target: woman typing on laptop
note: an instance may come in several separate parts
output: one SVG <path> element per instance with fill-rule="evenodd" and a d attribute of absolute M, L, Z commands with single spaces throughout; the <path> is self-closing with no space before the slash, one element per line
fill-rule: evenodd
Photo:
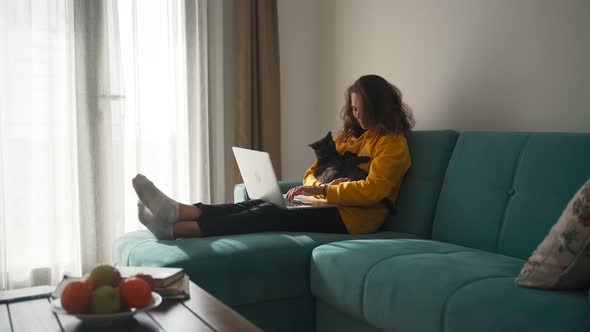
<path fill-rule="evenodd" d="M 339 154 L 350 152 L 361 157 L 369 157 L 369 161 L 358 166 L 368 174 L 365 180 L 351 181 L 341 178 L 326 184 L 319 182 L 314 175 L 317 162 L 304 174 L 303 185 L 290 189 L 285 198 L 290 201 L 296 196 L 321 196 L 334 206 L 321 208 L 299 209 L 285 209 L 263 200 L 253 200 L 232 204 L 210 205 L 199 203 L 192 205 L 179 203 L 165 195 L 143 175 L 137 175 L 133 180 L 133 186 L 139 198 L 138 215 L 141 222 L 160 240 L 168 240 L 183 237 L 199 237 L 274 231 L 341 233 L 359 234 L 376 232 L 384 222 L 389 212 L 387 201 L 392 204 L 397 198 L 403 178 L 411 163 L 406 137 L 410 132 L 412 123 L 410 110 L 402 100 L 399 90 L 381 77 L 376 75 L 367 75 L 359 78 L 346 92 L 346 101 L 341 113 L 344 127 L 334 140 Z"/>

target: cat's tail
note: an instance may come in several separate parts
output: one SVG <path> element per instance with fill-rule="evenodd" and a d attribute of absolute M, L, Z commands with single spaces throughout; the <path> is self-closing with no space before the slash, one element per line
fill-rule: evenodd
<path fill-rule="evenodd" d="M 360 156 L 358 157 L 357 158 L 357 164 L 366 163 L 370 161 L 370 157 L 366 156 Z"/>

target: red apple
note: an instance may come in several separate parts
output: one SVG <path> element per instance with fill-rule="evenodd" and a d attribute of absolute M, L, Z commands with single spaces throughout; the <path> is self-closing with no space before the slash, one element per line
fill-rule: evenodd
<path fill-rule="evenodd" d="M 133 276 L 142 279 L 147 282 L 150 287 L 151 291 L 153 291 L 155 287 L 155 279 L 150 275 L 140 273 Z"/>

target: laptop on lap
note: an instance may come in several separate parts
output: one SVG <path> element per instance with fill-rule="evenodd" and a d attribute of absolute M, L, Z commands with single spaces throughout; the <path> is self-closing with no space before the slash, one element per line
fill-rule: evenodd
<path fill-rule="evenodd" d="M 259 199 L 273 204 L 283 209 L 304 208 L 316 208 L 333 207 L 337 205 L 328 203 L 324 200 L 318 199 L 308 196 L 296 196 L 293 202 L 288 202 L 282 194 L 274 170 L 269 154 L 265 152 L 236 147 L 232 147 L 234 155 L 248 194 L 251 199 Z"/>

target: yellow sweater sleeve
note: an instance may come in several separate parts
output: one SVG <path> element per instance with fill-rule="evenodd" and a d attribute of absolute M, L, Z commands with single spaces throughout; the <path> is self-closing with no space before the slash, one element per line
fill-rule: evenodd
<path fill-rule="evenodd" d="M 327 199 L 328 203 L 350 206 L 367 206 L 375 204 L 379 202 L 384 198 L 388 197 L 400 186 L 404 176 L 411 164 L 411 160 L 408 146 L 405 138 L 398 136 L 384 136 L 375 142 L 372 148 L 372 159 L 369 170 L 368 175 L 365 180 L 349 182 L 344 182 L 337 185 L 330 185 L 327 189 Z"/>
<path fill-rule="evenodd" d="M 317 159 L 313 164 L 305 173 L 303 177 L 303 185 L 308 186 L 318 186 L 323 184 L 315 177 L 314 172 L 317 166 Z"/>

